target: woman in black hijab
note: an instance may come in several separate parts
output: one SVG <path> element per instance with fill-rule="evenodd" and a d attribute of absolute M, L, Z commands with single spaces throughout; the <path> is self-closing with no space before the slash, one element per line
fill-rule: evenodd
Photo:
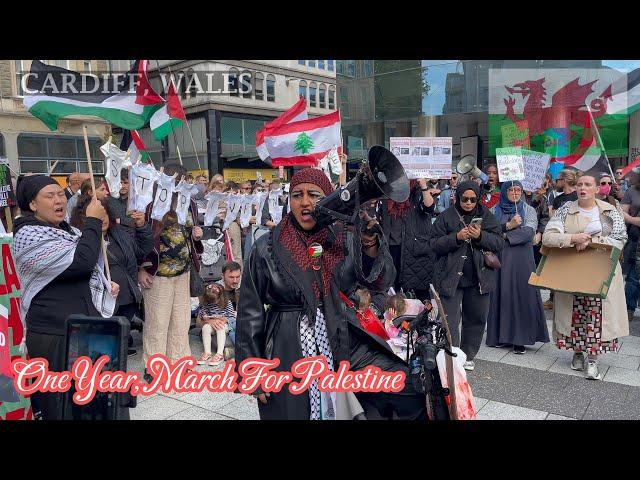
<path fill-rule="evenodd" d="M 438 216 L 433 226 L 429 245 L 436 255 L 435 278 L 434 284 L 441 297 L 451 330 L 454 346 L 459 346 L 467 356 L 465 369 L 474 370 L 474 358 L 480 346 L 489 308 L 489 293 L 496 288 L 496 266 L 489 266 L 486 253 L 491 252 L 495 254 L 502 250 L 504 244 L 499 223 L 491 212 L 480 203 L 481 194 L 479 185 L 472 181 L 460 183 L 456 191 L 454 204 Z M 458 332 L 462 322 L 462 335 Z"/>

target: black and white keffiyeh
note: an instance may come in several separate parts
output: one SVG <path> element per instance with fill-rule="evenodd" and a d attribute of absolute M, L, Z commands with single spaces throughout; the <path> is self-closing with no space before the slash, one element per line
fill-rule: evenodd
<path fill-rule="evenodd" d="M 302 317 L 300 324 L 300 335 L 303 357 L 313 357 L 322 354 L 325 358 L 329 369 L 333 371 L 334 367 L 333 357 L 328 338 L 325 319 L 321 309 L 316 309 L 315 325 L 311 325 L 309 319 L 306 315 Z M 336 420 L 336 395 L 332 392 L 323 392 L 319 390 L 318 383 L 318 379 L 314 380 L 309 389 L 309 395 L 311 411 L 310 420 Z"/>
<path fill-rule="evenodd" d="M 26 225 L 17 232 L 14 238 L 14 259 L 22 287 L 21 306 L 21 315 L 25 318 L 31 302 L 38 293 L 72 264 L 78 242 L 81 236 L 81 232 L 72 226 L 73 233 L 69 233 L 61 229 L 38 225 Z M 104 262 L 101 252 L 98 261 L 91 276 L 89 283 L 94 306 L 103 317 L 112 317 L 116 304 L 116 299 L 111 294 L 111 286 L 103 272 Z"/>

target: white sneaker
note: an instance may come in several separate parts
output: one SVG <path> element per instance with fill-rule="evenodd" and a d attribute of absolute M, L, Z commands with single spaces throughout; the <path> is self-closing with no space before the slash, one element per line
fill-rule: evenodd
<path fill-rule="evenodd" d="M 587 371 L 586 378 L 592 380 L 601 380 L 601 375 L 598 370 L 597 361 L 595 361 L 589 360 L 587 366 Z"/>
<path fill-rule="evenodd" d="M 472 371 L 475 369 L 475 365 L 474 361 L 465 361 L 463 368 L 468 371 Z"/>
<path fill-rule="evenodd" d="M 574 353 L 573 358 L 571 364 L 571 369 L 573 370 L 580 371 L 584 371 L 585 369 L 585 357 L 583 353 L 581 352 L 578 352 Z"/>

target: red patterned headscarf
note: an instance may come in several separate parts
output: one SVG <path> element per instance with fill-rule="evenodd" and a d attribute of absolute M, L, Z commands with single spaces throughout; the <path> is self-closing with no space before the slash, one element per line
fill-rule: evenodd
<path fill-rule="evenodd" d="M 339 262 L 344 259 L 342 230 L 340 230 L 333 242 L 328 243 L 329 231 L 327 227 L 310 231 L 305 231 L 300 228 L 290 211 L 283 219 L 281 223 L 281 232 L 278 239 L 280 244 L 290 255 L 302 272 L 312 272 L 314 265 L 322 265 L 323 292 L 315 279 L 312 284 L 316 298 L 320 298 L 321 292 L 324 296 L 329 294 L 331 276 Z M 333 188 L 329 180 L 321 170 L 311 168 L 307 168 L 297 172 L 292 178 L 290 185 L 290 192 L 296 186 L 303 183 L 308 183 L 318 186 L 326 196 L 333 192 Z M 323 254 L 318 258 L 313 258 L 308 251 L 313 242 L 323 246 Z"/>
<path fill-rule="evenodd" d="M 410 182 L 410 194 L 406 201 L 401 203 L 395 202 L 391 200 L 387 200 L 387 211 L 393 219 L 402 218 L 405 216 L 408 210 L 411 205 L 411 194 L 415 188 L 418 184 L 417 180 L 413 179 Z"/>
<path fill-rule="evenodd" d="M 320 170 L 312 168 L 305 168 L 294 174 L 291 180 L 289 191 L 292 191 L 294 187 L 302 183 L 308 183 L 316 185 L 323 191 L 326 196 L 333 192 L 333 188 L 327 176 Z"/>

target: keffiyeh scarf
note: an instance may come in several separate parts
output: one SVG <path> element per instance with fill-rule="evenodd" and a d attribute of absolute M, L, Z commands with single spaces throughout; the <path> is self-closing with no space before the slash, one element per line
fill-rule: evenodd
<path fill-rule="evenodd" d="M 15 262 L 19 277 L 22 283 L 21 312 L 24 319 L 34 297 L 45 287 L 72 264 L 78 242 L 81 236 L 81 232 L 72 226 L 73 234 L 57 228 L 42 226 L 27 225 L 21 228 L 14 237 L 14 248 Z M 89 283 L 93 303 L 98 312 L 105 318 L 112 316 L 116 305 L 116 299 L 110 293 L 111 287 L 103 271 L 104 261 L 101 253 L 97 264 L 94 268 Z"/>

